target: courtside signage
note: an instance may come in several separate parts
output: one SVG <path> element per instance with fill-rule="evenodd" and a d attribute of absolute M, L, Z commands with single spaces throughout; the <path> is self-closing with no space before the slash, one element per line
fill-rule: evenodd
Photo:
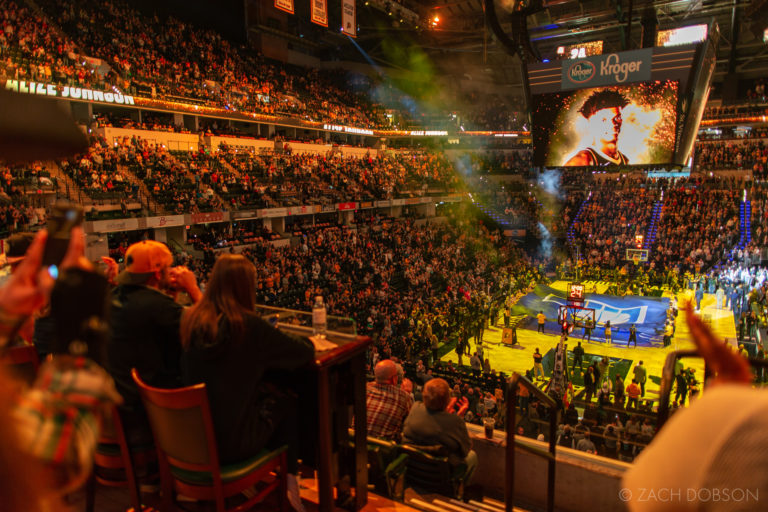
<path fill-rule="evenodd" d="M 618 85 L 634 82 L 650 81 L 651 77 L 651 64 L 653 53 L 651 48 L 646 49 L 592 56 L 576 60 L 564 60 L 561 65 L 561 89 L 566 90 L 587 87 Z"/>

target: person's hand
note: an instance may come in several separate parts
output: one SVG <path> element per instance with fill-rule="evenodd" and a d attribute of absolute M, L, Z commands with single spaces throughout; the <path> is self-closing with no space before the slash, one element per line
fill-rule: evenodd
<path fill-rule="evenodd" d="M 453 413 L 453 410 L 457 402 L 457 401 L 456 397 L 451 397 L 445 411 L 449 413 Z"/>
<path fill-rule="evenodd" d="M 468 409 L 469 405 L 468 399 L 466 397 L 462 397 L 457 403 L 459 407 L 457 413 L 456 413 L 459 417 L 463 417 L 466 413 Z"/>
<path fill-rule="evenodd" d="M 108 257 L 101 257 L 101 261 L 105 264 L 105 276 L 110 284 L 115 285 L 117 276 L 119 271 L 119 266 L 117 262 L 112 258 L 107 256 Z"/>
<path fill-rule="evenodd" d="M 698 316 L 694 314 L 692 301 L 688 301 L 685 306 L 686 321 L 694 341 L 707 366 L 711 369 L 715 376 L 713 383 L 739 383 L 748 384 L 752 382 L 753 376 L 748 361 L 743 357 L 735 352 L 721 340 L 717 338 L 709 327 L 704 324 Z"/>
<path fill-rule="evenodd" d="M 41 269 L 42 261 L 48 234 L 46 230 L 41 230 L 37 234 L 27 251 L 24 259 L 18 266 L 6 285 L 0 289 L 0 308 L 6 313 L 14 316 L 23 317 L 31 315 L 47 303 L 49 297 L 55 281 L 47 269 Z M 84 257 L 84 233 L 81 227 L 72 228 L 70 243 L 64 258 L 59 266 L 59 271 L 78 266 L 89 271 L 92 267 Z"/>
<path fill-rule="evenodd" d="M 47 238 L 47 230 L 41 230 L 34 238 L 23 261 L 19 265 L 9 279 L 6 285 L 0 288 L 0 307 L 5 313 L 20 317 L 24 317 L 32 314 L 39 309 L 46 303 L 54 282 L 47 270 L 41 270 L 42 258 Z"/>
<path fill-rule="evenodd" d="M 203 295 L 198 286 L 196 277 L 192 271 L 185 267 L 173 267 L 170 272 L 172 288 L 186 292 L 194 303 L 198 302 Z"/>
<path fill-rule="evenodd" d="M 70 242 L 66 253 L 59 267 L 59 270 L 65 270 L 69 268 L 79 268 L 88 271 L 93 271 L 93 265 L 85 256 L 85 234 L 82 227 L 78 226 L 71 229 Z"/>

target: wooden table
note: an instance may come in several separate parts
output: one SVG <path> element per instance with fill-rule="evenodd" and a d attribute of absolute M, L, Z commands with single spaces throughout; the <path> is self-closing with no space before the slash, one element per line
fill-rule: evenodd
<path fill-rule="evenodd" d="M 351 394 L 353 413 L 355 419 L 354 436 L 354 464 L 355 500 L 356 510 L 360 510 L 367 502 L 367 486 L 368 482 L 367 463 L 366 379 L 366 350 L 371 342 L 370 337 L 337 335 L 329 332 L 328 339 L 338 344 L 337 348 L 317 353 L 313 366 L 317 373 L 318 421 L 317 437 L 318 443 L 318 461 L 319 511 L 324 512 L 334 511 L 334 486 L 338 477 L 334 461 L 334 433 L 337 441 L 345 441 L 348 437 L 348 405 L 343 402 L 343 393 L 338 392 L 340 386 L 350 386 L 347 396 Z M 308 335 L 302 328 L 281 324 L 280 329 L 302 335 Z M 350 381 L 341 382 L 338 378 L 341 371 L 352 374 Z"/>

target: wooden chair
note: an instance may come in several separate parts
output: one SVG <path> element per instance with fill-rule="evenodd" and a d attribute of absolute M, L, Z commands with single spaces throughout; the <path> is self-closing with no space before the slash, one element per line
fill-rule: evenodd
<path fill-rule="evenodd" d="M 450 464 L 442 446 L 421 446 L 404 444 L 400 446 L 401 452 L 408 455 L 406 477 L 406 483 L 420 490 L 437 493 L 459 499 L 463 497 L 464 484 L 467 468 L 465 463 L 455 467 Z"/>
<path fill-rule="evenodd" d="M 39 358 L 36 350 L 33 345 L 24 345 L 7 348 L 0 361 L 8 367 L 12 375 L 22 381 L 30 385 L 34 382 L 39 366 Z"/>
<path fill-rule="evenodd" d="M 175 389 L 162 389 L 150 387 L 142 381 L 137 371 L 133 368 L 132 376 L 139 389 L 153 433 L 157 450 L 162 492 L 162 510 L 173 511 L 173 494 L 177 493 L 189 498 L 215 502 L 216 512 L 241 512 L 249 509 L 274 490 L 278 490 L 281 511 L 287 509 L 286 446 L 272 451 L 265 450 L 253 458 L 222 467 L 219 463 L 217 447 L 205 384 Z M 225 499 L 236 496 L 258 483 L 266 480 L 273 471 L 278 476 L 242 503 L 226 509 Z"/>

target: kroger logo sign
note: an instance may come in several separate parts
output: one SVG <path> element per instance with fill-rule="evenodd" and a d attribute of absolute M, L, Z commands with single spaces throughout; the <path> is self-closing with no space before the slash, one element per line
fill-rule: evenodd
<path fill-rule="evenodd" d="M 573 63 L 568 70 L 567 76 L 570 81 L 579 84 L 587 82 L 595 75 L 596 69 L 595 65 L 588 61 L 586 61 Z"/>
<path fill-rule="evenodd" d="M 626 62 L 620 62 L 619 56 L 616 54 L 610 54 L 600 65 L 600 76 L 612 76 L 615 81 L 621 83 L 625 82 L 630 74 L 640 70 L 643 61 L 638 60 Z"/>
<path fill-rule="evenodd" d="M 652 49 L 648 48 L 639 50 L 588 57 L 574 61 L 563 61 L 561 69 L 561 89 L 565 90 L 583 87 L 605 86 L 651 80 L 651 64 L 653 53 Z"/>

